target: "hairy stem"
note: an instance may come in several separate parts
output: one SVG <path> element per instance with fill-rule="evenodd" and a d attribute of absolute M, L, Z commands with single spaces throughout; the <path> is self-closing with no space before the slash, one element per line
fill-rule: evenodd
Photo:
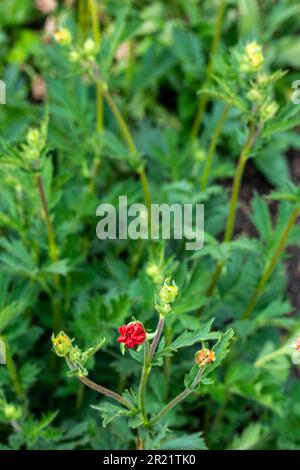
<path fill-rule="evenodd" d="M 156 334 L 151 345 L 149 356 L 149 363 L 151 364 L 157 347 L 160 340 L 164 324 L 165 320 L 165 317 L 160 315 L 159 320 L 157 327 Z"/>
<path fill-rule="evenodd" d="M 54 265 L 58 260 L 58 250 L 55 238 L 55 236 L 48 205 L 41 176 L 42 175 L 37 175 L 37 181 L 38 189 L 43 209 L 47 232 L 48 237 L 49 251 L 50 259 Z M 60 328 L 62 323 L 61 312 L 61 308 L 60 301 L 55 298 L 51 296 L 52 300 L 53 318 L 53 329 L 56 333 Z M 54 282 L 59 289 L 60 283 L 58 274 L 53 276 Z"/>
<path fill-rule="evenodd" d="M 232 189 L 231 197 L 229 205 L 229 210 L 224 237 L 224 242 L 228 242 L 231 240 L 234 228 L 239 193 L 243 175 L 247 160 L 253 144 L 255 136 L 255 123 L 256 122 L 252 121 L 249 127 L 248 136 L 245 144 L 241 152 L 237 167 L 237 170 L 234 179 Z M 213 275 L 211 283 L 206 293 L 207 296 L 211 296 L 216 286 L 224 265 L 224 262 L 220 262 L 217 266 L 215 271 Z"/>
<path fill-rule="evenodd" d="M 173 399 L 156 415 L 149 421 L 149 426 L 151 426 L 156 423 L 167 413 L 174 407 L 186 398 L 193 392 L 194 392 L 195 387 L 198 385 L 202 375 L 203 371 L 203 369 L 199 369 L 199 370 L 191 386 L 191 388 L 187 389 L 186 389 L 179 394 Z"/>
<path fill-rule="evenodd" d="M 205 191 L 208 183 L 212 165 L 217 144 L 222 130 L 229 111 L 229 106 L 225 106 L 221 115 L 216 125 L 213 133 L 208 151 L 207 157 L 205 162 L 201 179 L 201 191 Z"/>
<path fill-rule="evenodd" d="M 49 247 L 49 251 L 50 257 L 53 263 L 56 263 L 58 260 L 58 251 L 55 239 L 54 231 L 53 226 L 51 221 L 49 209 L 46 197 L 42 180 L 41 175 L 37 175 L 37 183 L 44 214 L 48 238 Z"/>
<path fill-rule="evenodd" d="M 253 295 L 242 316 L 242 319 L 247 319 L 251 314 L 257 302 L 275 267 L 284 249 L 290 233 L 294 225 L 299 214 L 299 210 L 296 206 L 292 212 L 290 216 L 289 220 L 280 238 L 279 242 L 273 255 L 270 261 L 266 264 L 265 269 L 257 287 Z"/>
<path fill-rule="evenodd" d="M 143 367 L 138 394 L 139 402 L 141 413 L 145 422 L 147 422 L 147 415 L 145 405 L 145 393 L 147 382 L 148 376 L 150 371 L 151 365 L 149 365 L 149 347 L 148 340 L 146 340 L 144 344 L 144 360 Z"/>
<path fill-rule="evenodd" d="M 120 395 L 117 393 L 98 384 L 92 381 L 86 377 L 78 377 L 78 379 L 88 387 L 103 395 L 104 395 L 116 401 L 133 412 L 137 412 L 134 406 L 128 401 Z"/>
<path fill-rule="evenodd" d="M 255 131 L 255 123 L 253 120 L 250 124 L 249 129 L 247 140 L 242 150 L 237 167 L 237 169 L 233 183 L 232 192 L 229 208 L 229 212 L 224 237 L 224 242 L 227 242 L 231 240 L 234 228 L 236 213 L 237 205 L 241 183 L 245 167 L 253 142 Z"/>
<path fill-rule="evenodd" d="M 209 85 L 211 81 L 213 63 L 213 59 L 217 49 L 220 40 L 223 22 L 225 9 L 225 0 L 220 0 L 219 7 L 216 19 L 215 32 L 212 42 L 211 47 L 210 53 L 209 60 L 206 72 L 206 80 L 204 84 Z M 208 100 L 207 94 L 203 93 L 200 98 L 197 111 L 193 125 L 191 133 L 191 139 L 195 139 L 202 125 L 205 113 Z"/>
<path fill-rule="evenodd" d="M 116 120 L 120 128 L 123 137 L 128 146 L 129 149 L 133 156 L 137 156 L 137 149 L 130 131 L 125 120 L 122 115 L 109 92 L 107 87 L 102 77 L 100 72 L 95 64 L 93 66 L 93 70 L 96 82 L 98 83 L 101 88 L 101 92 L 104 97 Z M 144 169 L 142 165 L 138 168 L 137 172 L 139 176 L 144 195 L 144 199 L 148 212 L 148 218 L 149 230 L 151 226 L 151 198 L 148 179 Z"/>

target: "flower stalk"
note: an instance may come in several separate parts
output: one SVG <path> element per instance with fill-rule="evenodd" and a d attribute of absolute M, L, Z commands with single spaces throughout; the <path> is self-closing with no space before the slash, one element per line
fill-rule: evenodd
<path fill-rule="evenodd" d="M 77 376 L 80 381 L 88 387 L 99 393 L 108 397 L 116 401 L 131 411 L 135 413 L 136 412 L 136 408 L 127 400 L 117 393 L 92 381 L 86 377 L 82 376 Z"/>
<path fill-rule="evenodd" d="M 242 319 L 248 319 L 250 316 L 257 302 L 275 267 L 284 249 L 288 239 L 288 237 L 294 225 L 299 214 L 299 208 L 295 207 L 292 212 L 290 216 L 289 220 L 280 238 L 279 242 L 275 251 L 270 261 L 266 264 L 265 269 L 257 287 L 253 295 L 242 316 Z"/>
<path fill-rule="evenodd" d="M 208 183 L 215 152 L 220 135 L 227 117 L 229 110 L 229 106 L 226 105 L 224 108 L 216 125 L 213 133 L 208 151 L 207 157 L 205 162 L 201 179 L 201 191 L 205 191 Z"/>
<path fill-rule="evenodd" d="M 231 197 L 229 205 L 229 210 L 224 236 L 224 242 L 229 242 L 232 238 L 235 222 L 237 206 L 240 189 L 245 167 L 252 147 L 255 139 L 257 136 L 255 121 L 251 121 L 249 128 L 248 135 L 246 142 L 241 152 L 237 167 L 237 170 L 234 179 L 232 189 Z M 224 262 L 219 262 L 213 275 L 212 280 L 210 284 L 206 293 L 207 296 L 211 296 L 216 286 L 221 273 L 224 266 Z M 200 312 L 203 310 L 201 308 Z"/>
<path fill-rule="evenodd" d="M 138 395 L 140 410 L 145 423 L 147 423 L 147 416 L 145 404 L 145 394 L 148 376 L 150 372 L 151 368 L 151 365 L 149 361 L 149 344 L 147 339 L 144 344 L 144 360 L 139 389 Z"/>
<path fill-rule="evenodd" d="M 41 202 L 43 209 L 45 222 L 47 231 L 49 248 L 49 252 L 50 258 L 54 265 L 58 260 L 58 248 L 56 243 L 54 231 L 47 200 L 45 193 L 41 175 L 39 174 L 37 177 L 37 184 Z M 53 321 L 53 329 L 56 333 L 61 327 L 62 322 L 61 313 L 61 309 L 60 302 L 52 297 Z M 59 276 L 55 274 L 53 278 L 58 290 L 60 286 Z"/>
<path fill-rule="evenodd" d="M 166 414 L 173 408 L 185 399 L 192 393 L 194 392 L 201 379 L 202 374 L 204 369 L 200 368 L 195 378 L 191 387 L 186 389 L 180 393 L 174 398 L 156 415 L 149 421 L 149 426 L 153 426 L 155 424 Z"/>

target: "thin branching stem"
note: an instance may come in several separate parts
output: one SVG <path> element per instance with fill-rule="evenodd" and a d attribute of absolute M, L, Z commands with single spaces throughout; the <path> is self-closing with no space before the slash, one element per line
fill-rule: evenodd
<path fill-rule="evenodd" d="M 174 407 L 181 402 L 186 398 L 192 393 L 194 392 L 201 379 L 201 377 L 203 373 L 203 369 L 199 369 L 199 370 L 190 388 L 186 389 L 180 393 L 174 398 L 156 415 L 149 421 L 149 426 L 151 426 L 155 424 L 167 413 Z"/>
<path fill-rule="evenodd" d="M 132 155 L 136 157 L 138 153 L 132 136 L 128 126 L 118 107 L 112 97 L 102 77 L 100 72 L 95 64 L 93 66 L 93 71 L 95 79 L 101 88 L 101 91 L 119 126 L 123 137 Z M 146 173 L 142 164 L 137 168 L 137 172 L 139 176 L 144 196 L 144 200 L 148 211 L 148 226 L 150 231 L 151 225 L 151 196 L 149 186 L 149 182 Z"/>
<path fill-rule="evenodd" d="M 231 197 L 229 205 L 229 210 L 224 236 L 224 242 L 229 242 L 232 238 L 235 222 L 237 206 L 240 189 L 245 167 L 252 147 L 255 139 L 257 137 L 256 126 L 255 121 L 251 121 L 249 128 L 248 135 L 246 142 L 241 152 L 239 159 L 235 176 L 233 182 Z M 210 284 L 206 293 L 207 297 L 211 296 L 216 286 L 221 273 L 224 266 L 224 262 L 219 262 L 213 275 L 212 280 Z"/>
<path fill-rule="evenodd" d="M 141 413 L 145 422 L 147 422 L 147 416 L 145 404 L 145 394 L 148 376 L 150 371 L 151 366 L 149 363 L 149 344 L 147 339 L 144 344 L 144 360 L 140 383 L 138 396 Z"/>
<path fill-rule="evenodd" d="M 155 336 L 151 345 L 149 356 L 149 362 L 151 363 L 153 359 L 156 349 L 160 340 L 164 324 L 165 320 L 165 317 L 161 315 L 159 318 L 159 322 L 158 323 L 156 332 Z"/>
<path fill-rule="evenodd" d="M 88 387 L 99 393 L 108 397 L 116 401 L 133 412 L 137 412 L 134 406 L 127 400 L 117 393 L 92 381 L 86 377 L 79 377 L 78 375 L 78 379 Z"/>
<path fill-rule="evenodd" d="M 243 319 L 248 319 L 250 316 L 258 300 L 274 269 L 278 262 L 287 242 L 290 233 L 294 225 L 299 214 L 299 208 L 295 207 L 292 212 L 290 216 L 289 220 L 280 238 L 279 242 L 273 255 L 270 261 L 266 265 L 263 274 L 255 291 L 253 295 L 242 316 Z"/>
<path fill-rule="evenodd" d="M 43 209 L 44 217 L 47 231 L 49 248 L 49 255 L 52 262 L 54 265 L 58 260 L 58 248 L 56 243 L 53 225 L 51 220 L 49 208 L 47 200 L 41 175 L 39 174 L 37 177 L 37 184 L 41 202 Z M 61 313 L 61 306 L 59 301 L 52 296 L 53 320 L 53 329 L 56 333 L 61 327 L 62 322 Z M 58 290 L 60 286 L 59 276 L 55 274 L 53 278 Z"/>

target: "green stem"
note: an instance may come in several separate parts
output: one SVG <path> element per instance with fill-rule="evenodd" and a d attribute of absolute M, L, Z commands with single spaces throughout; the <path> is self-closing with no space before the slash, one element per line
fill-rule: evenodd
<path fill-rule="evenodd" d="M 103 95 L 115 118 L 117 121 L 124 139 L 127 144 L 129 149 L 133 156 L 137 156 L 137 150 L 132 136 L 130 132 L 126 122 L 118 108 L 109 92 L 107 87 L 97 67 L 94 64 L 93 69 L 95 75 L 95 79 L 101 88 L 102 95 Z M 151 228 L 151 196 L 149 188 L 149 184 L 147 176 L 142 165 L 136 170 L 139 176 L 143 191 L 144 196 L 144 200 L 148 211 L 148 217 L 149 231 Z"/>
<path fill-rule="evenodd" d="M 139 399 L 139 404 L 141 412 L 142 415 L 145 423 L 147 423 L 147 415 L 145 405 L 145 393 L 147 382 L 148 377 L 151 367 L 149 363 L 149 344 L 147 339 L 144 344 L 144 360 L 142 373 L 141 378 L 138 395 Z"/>
<path fill-rule="evenodd" d="M 100 45 L 101 36 L 100 32 L 98 16 L 98 8 L 97 1 L 95 0 L 88 0 L 88 5 L 90 16 L 91 16 L 92 24 L 93 38 L 96 44 L 96 47 Z"/>
<path fill-rule="evenodd" d="M 14 386 L 16 394 L 19 399 L 23 399 L 24 397 L 24 393 L 22 385 L 20 381 L 18 371 L 12 356 L 10 348 L 8 342 L 4 339 L 6 338 L 2 338 L 5 344 L 6 366 L 11 380 Z"/>
<path fill-rule="evenodd" d="M 199 384 L 199 381 L 203 372 L 203 369 L 199 369 L 199 370 L 192 385 L 190 389 L 186 389 L 179 394 L 173 399 L 156 415 L 149 421 L 149 426 L 151 426 L 155 424 L 167 413 L 174 407 L 186 398 L 193 392 L 194 392 L 195 387 Z"/>
<path fill-rule="evenodd" d="M 169 394 L 170 376 L 172 361 L 172 357 L 170 356 L 166 356 L 164 362 L 164 374 L 165 380 L 166 394 L 166 398 L 167 398 Z M 169 323 L 166 327 L 165 337 L 166 341 L 165 347 L 166 346 L 167 347 L 171 344 L 172 340 L 172 329 L 170 324 Z"/>
<path fill-rule="evenodd" d="M 97 384 L 86 377 L 78 377 L 79 380 L 87 386 L 92 389 L 99 393 L 104 395 L 116 401 L 131 411 L 135 413 L 137 411 L 135 407 L 128 401 L 120 395 L 117 393 L 100 385 Z"/>
<path fill-rule="evenodd" d="M 271 259 L 267 264 L 265 268 L 264 272 L 254 293 L 242 316 L 242 319 L 247 319 L 251 314 L 257 302 L 275 267 L 284 249 L 290 233 L 294 225 L 299 214 L 299 210 L 296 206 L 292 212 L 290 216 L 289 220 L 280 238 L 279 242 L 275 251 Z"/>
<path fill-rule="evenodd" d="M 101 89 L 103 95 L 106 101 L 117 121 L 124 139 L 125 140 L 127 144 L 129 149 L 133 155 L 137 155 L 137 150 L 133 139 L 125 120 L 124 119 L 113 99 L 108 90 L 103 83 L 102 79 L 99 83 L 99 84 L 102 88 Z"/>
<path fill-rule="evenodd" d="M 255 367 L 259 368 L 266 364 L 268 362 L 272 360 L 277 357 L 288 354 L 291 350 L 292 349 L 288 346 L 283 346 L 281 348 L 271 352 L 271 353 L 266 354 L 260 358 L 257 359 L 255 363 L 254 362 Z"/>
<path fill-rule="evenodd" d="M 144 362 L 143 367 L 139 389 L 139 403 L 141 412 L 145 423 L 147 423 L 147 416 L 145 406 L 145 393 L 148 380 L 151 371 L 153 358 L 158 344 L 162 333 L 164 322 L 164 317 L 160 316 L 155 335 L 152 342 L 151 347 L 149 352 L 148 340 L 146 340 L 144 348 Z"/>
<path fill-rule="evenodd" d="M 224 242 L 227 242 L 231 240 L 234 228 L 238 198 L 242 179 L 246 163 L 252 146 L 255 133 L 255 123 L 253 120 L 250 124 L 248 136 L 247 140 L 242 150 L 237 167 L 237 169 L 233 183 L 232 192 L 229 208 L 229 212 L 225 232 L 224 238 Z"/>
<path fill-rule="evenodd" d="M 254 141 L 255 135 L 255 123 L 253 120 L 250 124 L 247 140 L 241 152 L 237 167 L 237 170 L 234 179 L 232 189 L 231 197 L 229 206 L 229 210 L 225 232 L 224 237 L 224 242 L 228 242 L 231 240 L 234 228 L 236 213 L 237 206 L 240 188 L 243 175 L 246 163 Z M 213 275 L 211 283 L 206 293 L 209 298 L 212 294 L 216 286 L 224 265 L 224 262 L 219 262 Z"/>
<path fill-rule="evenodd" d="M 213 64 L 213 59 L 216 52 L 220 40 L 223 22 L 225 9 L 225 0 L 220 0 L 219 8 L 216 19 L 215 32 L 212 42 L 211 47 L 210 53 L 209 60 L 206 73 L 206 85 L 209 85 L 211 81 Z M 202 125 L 205 113 L 208 100 L 207 94 L 203 93 L 199 101 L 198 108 L 191 132 L 191 138 L 195 139 Z"/>
<path fill-rule="evenodd" d="M 225 106 L 221 115 L 215 127 L 210 144 L 202 175 L 201 180 L 201 191 L 205 191 L 207 187 L 208 182 L 212 165 L 217 144 L 222 130 L 229 111 L 229 106 Z"/>
<path fill-rule="evenodd" d="M 55 238 L 53 226 L 51 220 L 50 213 L 46 197 L 42 180 L 41 175 L 38 175 L 37 178 L 38 189 L 43 209 L 47 232 L 48 237 L 49 251 L 50 258 L 53 264 L 58 261 L 58 250 Z M 56 333 L 61 327 L 62 320 L 61 315 L 61 308 L 60 301 L 52 297 L 53 321 L 53 329 Z M 58 275 L 54 275 L 54 281 L 58 289 L 60 285 L 59 277 Z"/>
<path fill-rule="evenodd" d="M 80 42 L 82 42 L 86 39 L 88 30 L 88 20 L 86 12 L 87 12 L 86 5 L 86 0 L 79 0 L 78 5 L 78 26 L 79 36 Z"/>
<path fill-rule="evenodd" d="M 37 180 L 38 188 L 43 209 L 46 226 L 48 238 L 49 247 L 49 251 L 50 257 L 53 263 L 56 263 L 58 260 L 58 251 L 55 239 L 54 231 L 50 216 L 50 214 L 46 197 L 42 180 L 41 175 L 37 175 Z"/>

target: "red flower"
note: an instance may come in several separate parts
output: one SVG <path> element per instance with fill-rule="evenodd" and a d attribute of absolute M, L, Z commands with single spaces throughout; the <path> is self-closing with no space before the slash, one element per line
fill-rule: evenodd
<path fill-rule="evenodd" d="M 143 326 L 140 322 L 133 322 L 126 325 L 122 325 L 119 329 L 120 337 L 116 340 L 120 343 L 124 343 L 128 348 L 132 349 L 136 346 L 144 343 L 146 336 L 146 332 Z"/>

